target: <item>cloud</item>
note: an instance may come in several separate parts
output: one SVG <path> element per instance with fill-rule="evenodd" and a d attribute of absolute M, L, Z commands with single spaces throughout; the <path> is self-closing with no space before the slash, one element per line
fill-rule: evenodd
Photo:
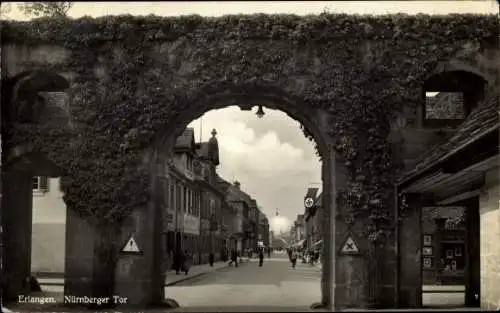
<path fill-rule="evenodd" d="M 254 111 L 242 111 L 236 107 L 230 107 L 225 109 L 209 111 L 199 119 L 192 122 L 189 126 L 195 128 L 196 140 L 207 141 L 213 128 L 216 129 L 220 152 L 220 165 L 218 169 L 219 175 L 229 181 L 237 180 L 241 182 L 242 189 L 256 199 L 259 205 L 270 219 L 275 216 L 276 209 L 279 209 L 280 215 L 288 225 L 295 219 L 297 214 L 302 214 L 304 210 L 303 198 L 307 189 L 312 183 L 321 183 L 321 163 L 315 153 L 313 144 L 303 134 L 299 127 L 299 123 L 280 111 L 265 109 L 266 115 L 261 120 L 256 117 Z"/>

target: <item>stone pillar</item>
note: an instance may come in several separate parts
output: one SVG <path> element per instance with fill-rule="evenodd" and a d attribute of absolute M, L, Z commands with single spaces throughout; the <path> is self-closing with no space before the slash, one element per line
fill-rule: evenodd
<path fill-rule="evenodd" d="M 88 296 L 92 295 L 92 284 L 94 277 L 94 255 L 96 232 L 93 225 L 81 218 L 79 214 L 69 207 L 66 214 L 65 265 L 65 281 L 64 294 L 67 296 Z"/>
<path fill-rule="evenodd" d="M 24 294 L 24 281 L 31 273 L 31 246 L 32 224 L 32 174 L 28 172 L 12 171 L 12 172 L 2 172 L 2 221 L 4 241 L 3 260 L 3 279 L 6 284 L 3 289 L 3 301 L 17 301 L 19 295 Z"/>
<path fill-rule="evenodd" d="M 336 201 L 335 220 L 335 252 L 335 309 L 354 308 L 366 308 L 370 306 L 369 288 L 370 278 L 369 274 L 370 264 L 368 240 L 364 234 L 366 224 L 368 221 L 365 216 L 357 216 L 351 220 L 344 204 L 342 201 Z M 344 159 L 337 155 L 335 162 L 336 169 L 334 174 L 336 190 L 340 190 L 345 189 L 349 179 L 347 170 Z M 351 255 L 341 253 L 341 250 L 349 236 L 352 238 L 359 249 L 359 253 Z"/>
<path fill-rule="evenodd" d="M 337 212 L 337 207 L 336 194 L 337 190 L 336 181 L 336 153 L 333 146 L 328 146 L 328 155 L 324 160 L 322 166 L 323 188 L 322 200 L 325 207 L 323 211 L 323 255 L 321 259 L 323 260 L 323 268 L 321 284 L 322 297 L 321 302 L 322 306 L 329 310 L 333 310 L 335 306 L 336 274 L 336 259 L 335 255 L 336 245 L 336 238 L 335 219 Z"/>
<path fill-rule="evenodd" d="M 161 234 L 163 227 L 162 208 L 161 204 L 154 200 L 158 198 L 153 195 L 146 207 L 140 208 L 134 211 L 130 217 L 122 224 L 120 234 L 117 241 L 117 246 L 119 250 L 125 245 L 130 236 L 134 238 L 140 251 L 139 253 L 118 253 L 117 264 L 115 272 L 115 287 L 114 291 L 116 295 L 127 299 L 127 303 L 121 303 L 120 307 L 139 307 L 143 308 L 148 305 L 159 304 L 163 302 L 165 298 L 164 287 L 166 273 L 162 271 L 162 262 L 163 254 Z M 156 174 L 152 174 L 152 176 L 150 192 L 155 193 L 161 192 Z"/>
<path fill-rule="evenodd" d="M 418 308 L 422 306 L 422 281 L 421 258 L 421 241 L 422 235 L 421 224 L 422 196 L 413 194 L 405 195 L 406 200 L 401 200 L 399 204 L 398 247 L 399 261 L 398 272 L 398 308 Z"/>
<path fill-rule="evenodd" d="M 110 297 L 109 306 L 143 308 L 148 305 L 162 302 L 164 298 L 164 292 L 165 274 L 162 267 L 164 257 L 162 246 L 162 225 L 161 206 L 156 200 L 151 200 L 145 208 L 138 208 L 120 224 L 105 224 L 98 226 L 83 219 L 69 207 L 67 211 L 66 238 L 65 287 L 65 296 Z M 120 252 L 132 236 L 140 251 L 126 253 Z M 156 191 L 156 181 L 152 185 L 152 190 Z"/>

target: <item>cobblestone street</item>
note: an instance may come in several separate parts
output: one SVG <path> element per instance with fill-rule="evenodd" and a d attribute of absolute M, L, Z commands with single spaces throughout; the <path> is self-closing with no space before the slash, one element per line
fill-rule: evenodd
<path fill-rule="evenodd" d="M 258 260 L 254 259 L 237 268 L 232 267 L 198 277 L 166 288 L 166 296 L 176 300 L 180 305 L 182 311 L 225 310 L 242 310 L 252 308 L 262 310 L 284 311 L 295 310 L 308 310 L 311 304 L 320 301 L 320 288 L 321 270 L 315 266 L 298 262 L 294 270 L 285 253 L 275 253 L 271 259 L 265 259 L 262 267 L 258 267 Z"/>

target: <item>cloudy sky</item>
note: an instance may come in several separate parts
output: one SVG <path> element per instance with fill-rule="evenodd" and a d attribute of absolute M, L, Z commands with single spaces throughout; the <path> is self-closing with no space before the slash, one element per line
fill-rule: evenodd
<path fill-rule="evenodd" d="M 221 165 L 218 172 L 228 181 L 237 180 L 241 182 L 242 188 L 258 201 L 263 210 L 271 219 L 272 227 L 276 230 L 286 227 L 298 214 L 303 212 L 303 197 L 308 187 L 318 187 L 321 180 L 320 171 L 321 165 L 314 153 L 313 145 L 303 136 L 298 123 L 282 112 L 265 109 L 266 116 L 259 120 L 255 115 L 255 107 L 252 112 L 241 111 L 233 106 L 222 110 L 210 111 L 202 117 L 202 139 L 207 140 L 213 127 L 217 129 L 220 148 Z M 198 14 L 204 16 L 218 16 L 228 14 L 277 13 L 291 13 L 301 15 L 322 13 L 325 9 L 332 13 L 372 14 L 403 13 L 413 14 L 420 13 L 436 14 L 457 13 L 498 13 L 498 4 L 495 0 L 477 1 L 379 1 L 367 2 L 346 1 L 338 2 L 333 1 L 283 2 L 266 1 L 258 2 L 122 2 L 118 3 L 100 2 L 75 2 L 69 13 L 70 17 L 114 15 L 120 14 L 174 16 L 188 14 Z M 18 9 L 16 4 L 2 5 L 4 17 L 11 19 L 23 20 L 27 19 Z M 200 120 L 195 120 L 189 126 L 196 128 L 196 140 L 200 139 Z M 275 209 L 279 209 L 281 220 L 274 218 Z"/>
<path fill-rule="evenodd" d="M 195 128 L 195 140 L 208 140 L 212 129 L 216 128 L 220 152 L 219 174 L 228 181 L 240 180 L 242 189 L 256 199 L 266 215 L 271 219 L 271 225 L 277 231 L 284 227 L 300 213 L 304 212 L 303 199 L 307 187 L 312 186 L 320 187 L 321 181 L 321 164 L 315 153 L 313 143 L 306 139 L 299 127 L 299 123 L 280 111 L 264 108 L 265 116 L 260 119 L 255 115 L 257 106 L 251 111 L 242 111 L 237 107 L 233 106 L 224 109 L 209 111 L 201 118 L 192 122 L 189 126 Z M 273 218 L 277 208 L 282 218 Z"/>

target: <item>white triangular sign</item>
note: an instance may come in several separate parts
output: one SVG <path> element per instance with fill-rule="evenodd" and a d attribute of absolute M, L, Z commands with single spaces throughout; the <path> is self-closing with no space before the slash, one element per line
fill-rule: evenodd
<path fill-rule="evenodd" d="M 130 237 L 125 245 L 121 251 L 124 252 L 135 252 L 139 253 L 140 251 L 140 250 L 136 242 L 132 236 L 130 236 Z"/>
<path fill-rule="evenodd" d="M 343 246 L 341 251 L 344 253 L 355 253 L 359 252 L 358 246 L 356 244 L 352 238 L 353 237 L 348 237 Z"/>

